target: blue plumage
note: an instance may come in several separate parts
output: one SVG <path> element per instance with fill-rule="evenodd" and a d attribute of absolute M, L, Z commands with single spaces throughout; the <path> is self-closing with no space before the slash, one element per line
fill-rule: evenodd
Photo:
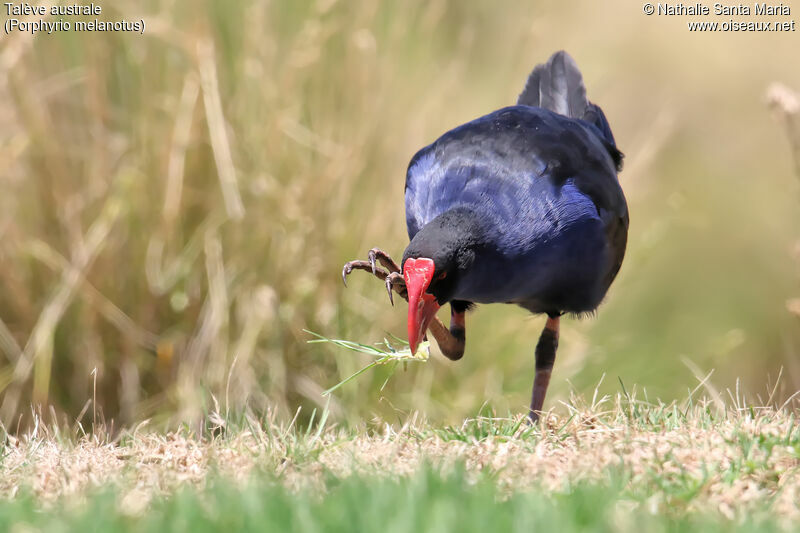
<path fill-rule="evenodd" d="M 560 317 L 563 313 L 580 314 L 596 310 L 621 266 L 625 251 L 628 226 L 627 204 L 617 178 L 622 158 L 602 109 L 588 101 L 579 69 L 565 52 L 557 52 L 545 63 L 534 68 L 515 106 L 503 108 L 451 130 L 413 156 L 407 172 L 405 194 L 406 218 L 410 242 L 399 265 L 377 247 L 369 252 L 369 261 L 350 261 L 343 266 L 343 280 L 354 269 L 369 270 L 409 302 L 408 315 L 409 344 L 413 354 L 427 332 L 432 334 L 444 355 L 454 361 L 462 358 L 466 344 L 465 312 L 474 303 L 512 303 L 549 316 L 535 349 L 536 369 L 529 413 L 531 421 L 538 420 L 549 383 L 558 344 Z M 440 306 L 450 302 L 451 318 L 449 330 L 435 317 Z"/>
<path fill-rule="evenodd" d="M 460 210 L 474 217 L 484 245 L 468 269 L 463 270 L 449 296 L 454 299 L 480 303 L 516 303 L 532 311 L 552 314 L 586 312 L 595 309 L 603 297 L 624 254 L 624 239 L 615 238 L 615 229 L 627 227 L 627 207 L 616 177 L 616 150 L 593 124 L 536 107 L 518 105 L 499 110 L 454 129 L 417 153 L 408 167 L 405 196 L 406 216 L 412 252 L 415 238 L 421 229 L 450 210 Z"/>

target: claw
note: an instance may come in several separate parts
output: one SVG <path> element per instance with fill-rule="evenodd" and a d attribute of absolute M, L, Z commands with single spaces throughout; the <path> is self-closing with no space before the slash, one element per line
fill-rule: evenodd
<path fill-rule="evenodd" d="M 346 280 L 347 276 L 350 272 L 348 268 L 349 265 L 345 264 L 343 268 L 342 275 L 342 280 L 345 287 L 347 287 L 347 285 Z"/>
<path fill-rule="evenodd" d="M 390 302 L 393 307 L 393 301 L 392 279 L 391 276 L 387 276 L 385 279 L 386 288 L 388 293 Z"/>
<path fill-rule="evenodd" d="M 390 302 L 394 305 L 392 291 L 398 292 L 399 295 L 407 300 L 407 296 L 405 288 L 405 281 L 402 275 L 398 272 L 391 272 L 385 278 L 386 289 L 389 294 Z M 401 288 L 396 287 L 401 285 Z"/>
<path fill-rule="evenodd" d="M 394 260 L 385 252 L 379 248 L 376 247 L 371 249 L 368 253 L 369 262 L 375 270 L 376 260 L 391 273 L 400 271 L 400 268 Z"/>
<path fill-rule="evenodd" d="M 368 258 L 372 268 L 372 273 L 376 275 L 376 254 L 374 249 L 370 250 L 368 254 Z"/>

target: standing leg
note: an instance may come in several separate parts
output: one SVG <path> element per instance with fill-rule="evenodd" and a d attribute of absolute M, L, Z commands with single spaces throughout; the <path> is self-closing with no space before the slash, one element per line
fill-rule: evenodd
<path fill-rule="evenodd" d="M 539 416 L 542 409 L 551 374 L 555 359 L 559 335 L 559 317 L 549 317 L 541 334 L 535 350 L 536 369 L 529 415 L 531 422 L 535 422 L 539 420 Z"/>

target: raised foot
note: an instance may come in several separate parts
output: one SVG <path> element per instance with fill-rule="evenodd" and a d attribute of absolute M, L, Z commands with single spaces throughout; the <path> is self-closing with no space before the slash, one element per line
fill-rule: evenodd
<path fill-rule="evenodd" d="M 375 277 L 384 281 L 390 300 L 393 306 L 393 292 L 399 294 L 404 300 L 408 301 L 408 294 L 404 278 L 397 263 L 387 254 L 378 248 L 373 248 L 368 253 L 368 261 L 356 260 L 345 263 L 342 273 L 342 278 L 345 285 L 348 276 L 355 270 L 361 270 L 372 273 Z M 444 355 L 451 360 L 455 361 L 463 356 L 465 345 L 465 336 L 464 309 L 453 310 L 450 330 L 443 325 L 439 318 L 434 316 L 428 327 Z"/>
<path fill-rule="evenodd" d="M 342 277 L 344 285 L 347 286 L 347 276 L 355 270 L 360 270 L 371 272 L 375 277 L 384 281 L 390 300 L 393 306 L 393 300 L 392 291 L 397 292 L 400 296 L 406 300 L 408 299 L 407 291 L 405 285 L 405 281 L 396 262 L 387 254 L 378 248 L 373 248 L 368 253 L 368 261 L 357 260 L 346 262 L 343 268 Z M 385 269 L 377 265 L 378 261 Z"/>

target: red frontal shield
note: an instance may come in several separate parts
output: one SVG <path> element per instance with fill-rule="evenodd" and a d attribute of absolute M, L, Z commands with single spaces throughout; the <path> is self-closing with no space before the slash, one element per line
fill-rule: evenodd
<path fill-rule="evenodd" d="M 416 259 L 408 258 L 403 266 L 403 273 L 408 294 L 409 307 L 408 316 L 408 337 L 412 354 L 416 353 L 417 347 L 422 340 L 429 324 L 440 307 L 434 296 L 425 292 L 434 276 L 435 266 L 433 260 L 428 258 L 420 258 Z"/>

